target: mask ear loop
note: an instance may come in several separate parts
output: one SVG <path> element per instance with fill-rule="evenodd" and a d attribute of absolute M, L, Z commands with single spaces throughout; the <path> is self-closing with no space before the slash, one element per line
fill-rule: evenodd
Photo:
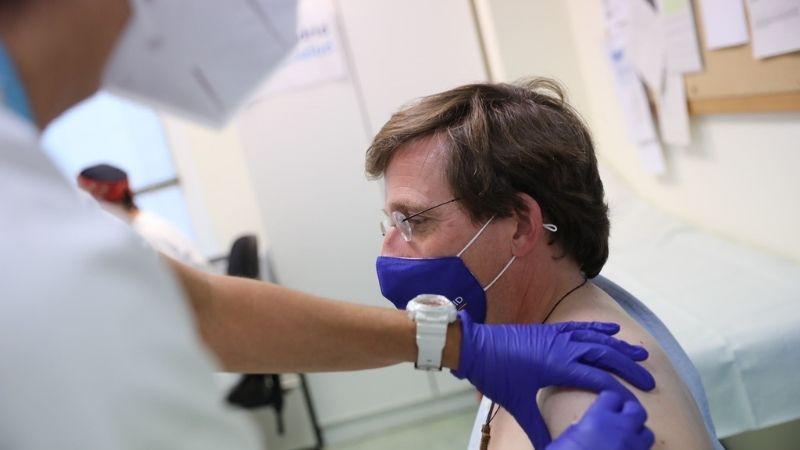
<path fill-rule="evenodd" d="M 492 216 L 480 229 L 475 235 L 465 246 L 456 256 L 461 257 L 464 252 L 478 239 L 483 232 L 493 220 L 496 216 Z"/>
<path fill-rule="evenodd" d="M 492 281 L 486 286 L 483 288 L 484 292 L 488 291 L 496 281 L 498 281 L 500 278 L 512 264 L 516 259 L 516 258 L 517 257 L 512 255 L 511 259 L 508 262 Z"/>
<path fill-rule="evenodd" d="M 513 263 L 516 259 L 516 256 L 512 255 L 511 259 L 508 262 L 492 281 L 488 285 L 483 288 L 484 292 L 488 291 L 500 278 L 507 270 Z M 557 226 L 553 224 L 544 224 L 543 227 L 549 231 L 554 232 L 558 230 Z"/>
<path fill-rule="evenodd" d="M 481 228 L 476 234 L 456 256 L 459 257 L 476 241 L 496 216 L 492 216 Z M 503 268 L 491 282 L 483 288 L 484 292 L 488 291 L 500 278 L 513 263 L 517 259 L 513 254 L 511 258 Z M 543 224 L 544 228 L 551 232 L 557 232 L 558 228 L 555 224 Z"/>

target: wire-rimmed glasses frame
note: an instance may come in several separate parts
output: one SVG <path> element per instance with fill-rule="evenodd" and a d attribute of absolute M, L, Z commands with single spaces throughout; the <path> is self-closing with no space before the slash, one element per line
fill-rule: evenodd
<path fill-rule="evenodd" d="M 391 227 L 396 227 L 400 232 L 406 242 L 410 242 L 413 236 L 413 228 L 410 220 L 418 216 L 440 207 L 460 200 L 460 198 L 454 198 L 438 204 L 437 204 L 422 211 L 407 216 L 403 213 L 399 211 L 393 211 L 389 212 L 383 211 L 388 217 L 380 223 L 382 236 L 385 236 Z"/>

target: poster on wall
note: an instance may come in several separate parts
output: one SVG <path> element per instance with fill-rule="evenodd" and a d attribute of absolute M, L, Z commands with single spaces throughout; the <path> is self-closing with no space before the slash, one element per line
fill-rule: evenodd
<path fill-rule="evenodd" d="M 666 70 L 667 74 L 682 73 L 694 73 L 702 70 L 703 66 L 695 24 L 695 22 L 691 0 L 658 0 L 657 3 L 662 30 L 664 35 L 666 52 Z M 666 89 L 666 82 L 664 87 Z"/>
<path fill-rule="evenodd" d="M 800 50 L 800 0 L 747 0 L 753 44 L 752 48 L 754 57 L 760 59 L 775 56 Z"/>
<path fill-rule="evenodd" d="M 637 74 L 633 64 L 627 56 L 623 48 L 612 41 L 607 43 L 607 55 L 613 71 L 615 88 L 626 123 L 630 138 L 637 148 L 643 169 L 647 172 L 653 174 L 663 174 L 666 170 L 666 164 L 662 147 L 657 134 L 645 89 Z"/>
<path fill-rule="evenodd" d="M 644 84 L 645 77 L 635 63 L 633 55 L 637 53 L 636 46 L 632 44 L 637 33 L 635 29 L 643 30 L 647 27 L 640 24 L 634 27 L 637 15 L 632 12 L 631 6 L 636 2 L 644 2 L 644 0 L 604 0 L 604 6 L 606 33 L 605 44 L 607 56 L 613 75 L 615 90 L 631 141 L 636 146 L 642 167 L 647 172 L 653 174 L 663 174 L 666 170 L 666 163 L 662 147 L 656 129 Z M 658 63 L 653 71 L 659 78 L 663 76 L 663 64 Z M 642 8 L 650 8 L 651 4 L 643 4 Z"/>
<path fill-rule="evenodd" d="M 255 97 L 255 101 L 278 93 L 298 90 L 323 83 L 347 79 L 347 65 L 336 18 L 336 11 L 332 0 L 299 0 L 298 5 L 298 44 L 294 50 L 263 86 Z"/>
<path fill-rule="evenodd" d="M 700 0 L 699 5 L 703 22 L 703 27 L 705 35 L 706 49 L 715 50 L 744 44 L 749 41 L 749 36 L 743 0 Z"/>

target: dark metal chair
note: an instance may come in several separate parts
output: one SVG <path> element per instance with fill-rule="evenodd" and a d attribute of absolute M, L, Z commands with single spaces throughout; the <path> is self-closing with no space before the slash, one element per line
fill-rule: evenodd
<path fill-rule="evenodd" d="M 275 410 L 278 433 L 284 435 L 285 427 L 283 418 L 284 398 L 284 392 L 279 374 L 244 374 L 236 386 L 232 389 L 227 398 L 228 403 L 247 409 L 256 409 L 266 407 L 270 407 Z M 255 279 L 261 279 L 260 261 L 256 236 L 246 235 L 239 238 L 233 243 L 228 260 L 227 275 Z M 304 373 L 299 375 L 300 384 L 304 397 L 305 405 L 308 410 L 316 441 L 315 449 L 321 449 L 324 445 L 323 438 Z"/>

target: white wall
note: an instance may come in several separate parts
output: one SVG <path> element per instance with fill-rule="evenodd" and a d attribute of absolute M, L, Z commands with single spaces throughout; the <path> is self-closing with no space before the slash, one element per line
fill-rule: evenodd
<path fill-rule="evenodd" d="M 570 23 L 562 1 L 520 0 L 474 0 L 477 6 L 487 52 L 491 66 L 493 81 L 512 81 L 531 76 L 543 76 L 558 79 L 566 89 L 570 102 L 581 111 L 588 107 L 584 86 L 570 30 Z"/>
<path fill-rule="evenodd" d="M 162 114 L 162 121 L 184 191 L 200 249 L 206 257 L 214 257 L 227 254 L 233 241 L 243 234 L 255 234 L 262 245 L 269 245 L 263 225 L 236 127 L 231 126 L 223 130 L 212 130 L 172 116 Z"/>
<path fill-rule="evenodd" d="M 367 181 L 364 172 L 364 154 L 373 135 L 397 108 L 415 98 L 470 82 L 485 81 L 486 74 L 469 0 L 340 0 L 335 2 L 350 75 L 347 79 L 268 96 L 249 105 L 232 128 L 217 133 L 171 118 L 164 119 L 201 241 L 212 250 L 243 230 L 257 229 L 269 237 L 276 275 L 281 284 L 329 297 L 386 307 L 391 305 L 380 295 L 374 265 L 380 246 L 379 224 L 383 202 L 381 183 Z M 320 419 L 331 441 L 396 423 L 425 417 L 419 408 L 440 413 L 475 402 L 468 383 L 458 381 L 447 372 L 427 375 L 408 364 L 379 370 L 336 374 L 313 374 L 309 379 Z"/>
<path fill-rule="evenodd" d="M 486 0 L 497 38 L 495 51 L 501 55 L 502 72 L 509 80 L 525 75 L 550 75 L 564 81 L 581 113 L 587 118 L 601 159 L 616 171 L 640 194 L 661 208 L 700 227 L 759 248 L 800 261 L 800 178 L 796 175 L 800 162 L 800 113 L 692 116 L 692 145 L 688 148 L 666 148 L 669 170 L 666 176 L 654 177 L 641 170 L 635 148 L 628 140 L 621 111 L 613 91 L 612 76 L 603 51 L 602 2 L 582 0 Z"/>
<path fill-rule="evenodd" d="M 276 273 L 282 284 L 322 295 L 386 307 L 388 303 L 380 296 L 374 266 L 381 239 L 378 226 L 382 204 L 381 185 L 366 180 L 364 173 L 364 153 L 372 136 L 396 109 L 413 98 L 464 83 L 486 79 L 469 5 L 465 0 L 436 1 L 344 0 L 337 3 L 342 37 L 348 55 L 349 79 L 268 97 L 251 105 L 240 118 L 242 140 L 264 223 L 271 239 Z M 340 374 L 320 374 L 309 376 L 322 423 L 330 430 L 390 410 L 424 402 L 443 392 L 451 393 L 467 388 L 445 373 L 433 381 L 405 365 L 374 371 Z"/>

